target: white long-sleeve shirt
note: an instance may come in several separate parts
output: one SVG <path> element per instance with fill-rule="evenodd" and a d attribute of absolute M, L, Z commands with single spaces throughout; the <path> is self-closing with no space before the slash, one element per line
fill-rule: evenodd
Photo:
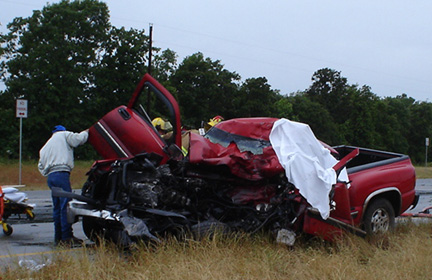
<path fill-rule="evenodd" d="M 38 169 L 43 176 L 47 176 L 53 172 L 65 171 L 69 172 L 74 168 L 74 163 L 73 148 L 77 147 L 83 144 L 87 141 L 88 137 L 88 131 L 83 131 L 79 133 L 75 133 L 68 131 L 57 131 L 52 136 L 41 149 L 39 153 L 40 157 L 38 165 Z"/>

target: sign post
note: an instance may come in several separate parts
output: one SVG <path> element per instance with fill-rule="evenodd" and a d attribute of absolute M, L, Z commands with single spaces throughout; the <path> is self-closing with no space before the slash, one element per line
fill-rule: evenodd
<path fill-rule="evenodd" d="M 22 159 L 22 120 L 23 118 L 27 118 L 27 100 L 21 99 L 17 99 L 16 102 L 16 117 L 20 119 L 20 127 L 19 146 L 19 185 L 21 185 L 21 181 Z"/>
<path fill-rule="evenodd" d="M 427 167 L 428 157 L 428 150 L 429 142 L 429 138 L 425 138 L 426 153 L 425 156 L 425 167 Z"/>

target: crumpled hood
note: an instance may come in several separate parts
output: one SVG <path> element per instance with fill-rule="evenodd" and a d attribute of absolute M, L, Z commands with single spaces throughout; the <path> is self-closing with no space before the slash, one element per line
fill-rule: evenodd
<path fill-rule="evenodd" d="M 190 163 L 208 165 L 226 165 L 230 170 L 232 174 L 238 177 L 249 180 L 259 180 L 271 177 L 283 171 L 275 153 L 271 146 L 269 139 L 269 135 L 273 124 L 277 119 L 273 118 L 245 118 L 241 119 L 234 119 L 221 122 L 209 131 L 204 137 L 191 132 L 189 158 Z"/>

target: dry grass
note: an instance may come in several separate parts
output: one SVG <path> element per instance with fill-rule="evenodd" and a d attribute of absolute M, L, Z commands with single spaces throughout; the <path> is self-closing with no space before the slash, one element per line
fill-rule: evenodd
<path fill-rule="evenodd" d="M 21 183 L 26 186 L 25 190 L 43 190 L 48 188 L 46 182 L 46 178 L 42 176 L 38 170 L 37 166 L 37 162 L 25 161 L 22 163 L 21 178 Z M 19 161 L 6 161 L 4 162 L 0 162 L 0 185 L 17 185 L 19 182 Z M 92 161 L 75 161 L 75 167 L 71 174 L 71 182 L 72 188 L 76 189 L 80 189 L 86 180 L 87 178 L 86 174 L 89 170 L 92 164 Z"/>
<path fill-rule="evenodd" d="M 426 166 L 415 166 L 416 174 L 417 178 L 421 179 L 428 178 L 432 178 L 432 166 L 424 167 Z"/>
<path fill-rule="evenodd" d="M 212 239 L 206 239 L 200 242 L 189 240 L 183 243 L 172 239 L 156 246 L 139 245 L 136 250 L 126 254 L 116 248 L 108 245 L 92 248 L 74 250 L 73 253 L 60 251 L 53 256 L 52 264 L 36 272 L 17 267 L 17 263 L 5 268 L 0 275 L 0 279 L 139 279 L 354 279 L 432 279 L 432 268 L 428 257 L 432 255 L 432 233 L 431 224 L 416 225 L 411 223 L 397 226 L 396 231 L 388 235 L 368 240 L 349 235 L 334 243 L 327 243 L 319 240 L 299 241 L 292 249 L 276 244 L 267 236 L 258 236 L 236 235 L 224 238 L 217 236 Z M 46 188 L 46 179 L 39 174 L 36 162 L 23 162 L 22 182 L 28 186 L 25 190 Z M 0 184 L 18 184 L 18 162 L 13 162 L 0 163 Z M 73 188 L 80 188 L 86 179 L 85 173 L 89 170 L 92 162 L 77 162 L 71 177 Z M 416 167 L 418 178 L 432 178 L 432 167 Z"/>
<path fill-rule="evenodd" d="M 429 257 L 432 253 L 431 225 L 420 225 L 408 224 L 399 226 L 394 233 L 370 240 L 362 239 L 352 236 L 347 236 L 334 243 L 327 243 L 317 240 L 298 242 L 292 249 L 276 244 L 265 236 L 255 236 L 237 235 L 226 238 L 216 237 L 212 239 L 206 239 L 200 242 L 194 241 L 179 242 L 175 240 L 170 240 L 156 246 L 140 246 L 129 254 L 122 253 L 117 249 L 106 245 L 93 249 L 83 249 L 72 254 L 68 253 L 58 253 L 50 265 L 37 272 L 32 272 L 21 268 L 17 269 L 8 268 L 1 276 L 5 279 L 127 279 L 368 279 L 432 279 L 432 272 Z"/>

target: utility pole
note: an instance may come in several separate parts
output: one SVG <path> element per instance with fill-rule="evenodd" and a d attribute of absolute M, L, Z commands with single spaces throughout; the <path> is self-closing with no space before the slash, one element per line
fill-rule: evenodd
<path fill-rule="evenodd" d="M 152 65 L 151 67 L 152 61 L 152 37 L 153 29 L 153 25 L 151 22 L 149 25 L 149 53 L 148 68 L 148 72 L 151 76 Z"/>
<path fill-rule="evenodd" d="M 149 50 L 148 69 L 148 74 L 152 75 L 151 74 L 152 66 L 152 41 L 153 25 L 151 22 L 149 25 Z M 148 89 L 147 100 L 147 113 L 150 114 L 151 102 L 151 98 L 150 89 Z"/>

